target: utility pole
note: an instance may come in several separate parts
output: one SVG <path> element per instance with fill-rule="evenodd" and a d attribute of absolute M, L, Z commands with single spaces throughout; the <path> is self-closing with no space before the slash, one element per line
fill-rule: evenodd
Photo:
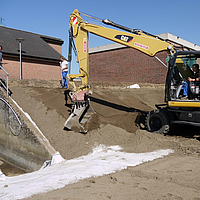
<path fill-rule="evenodd" d="M 16 38 L 16 39 L 19 43 L 19 49 L 20 63 L 20 80 L 22 80 L 22 41 L 26 40 L 22 38 Z"/>

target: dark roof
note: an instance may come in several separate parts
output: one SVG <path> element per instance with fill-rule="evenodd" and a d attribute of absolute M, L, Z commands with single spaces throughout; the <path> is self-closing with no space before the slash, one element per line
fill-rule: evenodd
<path fill-rule="evenodd" d="M 60 59 L 60 55 L 54 48 L 50 46 L 47 42 L 54 44 L 57 44 L 61 45 L 63 44 L 63 40 L 56 38 L 38 34 L 24 31 L 5 27 L 4 26 L 0 26 L 0 44 L 3 48 L 2 52 L 6 54 L 17 55 L 19 55 L 19 42 L 15 39 L 19 38 L 23 38 L 25 40 L 23 41 L 22 42 L 22 55 L 27 57 L 42 58 L 54 60 L 58 60 Z"/>

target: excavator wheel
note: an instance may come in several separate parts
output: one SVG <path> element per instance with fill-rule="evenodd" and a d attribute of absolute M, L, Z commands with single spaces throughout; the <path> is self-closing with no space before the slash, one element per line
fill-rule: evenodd
<path fill-rule="evenodd" d="M 162 109 L 158 109 L 151 111 L 147 114 L 146 121 L 146 127 L 148 131 L 155 133 L 163 134 L 164 135 L 168 133 L 169 129 L 169 119 L 167 113 L 167 111 L 165 109 L 161 108 Z"/>

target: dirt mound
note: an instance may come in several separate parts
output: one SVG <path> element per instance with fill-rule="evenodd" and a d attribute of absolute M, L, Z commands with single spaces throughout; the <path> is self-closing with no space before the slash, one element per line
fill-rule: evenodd
<path fill-rule="evenodd" d="M 164 103 L 164 85 L 141 84 L 139 89 L 121 89 L 129 85 L 127 84 L 114 84 L 102 83 L 100 84 L 93 84 L 93 94 L 90 98 L 92 106 L 96 113 L 90 120 L 88 124 L 88 134 L 82 134 L 64 130 L 63 126 L 70 113 L 71 103 L 68 97 L 68 90 L 48 87 L 18 86 L 14 85 L 10 88 L 12 92 L 12 97 L 20 106 L 24 111 L 28 113 L 55 149 L 60 152 L 65 159 L 69 159 L 88 154 L 96 144 L 113 145 L 119 145 L 127 152 L 136 152 L 134 153 L 148 152 L 160 149 L 173 149 L 175 153 L 163 159 L 159 159 L 154 162 L 145 164 L 119 172 L 115 174 L 102 177 L 96 179 L 92 178 L 72 185 L 68 185 L 63 189 L 43 195 L 36 195 L 30 199 L 58 198 L 62 199 L 66 198 L 73 199 L 76 194 L 78 199 L 118 199 L 123 196 L 126 199 L 133 199 L 133 194 L 136 199 L 193 199 L 199 197 L 200 193 L 198 189 L 200 184 L 199 180 L 199 166 L 200 162 L 199 157 L 200 153 L 199 128 L 187 126 L 176 126 L 172 128 L 167 136 L 150 133 L 141 129 L 140 125 L 142 114 L 155 108 L 155 104 Z M 79 188 L 79 194 L 77 194 L 75 189 Z M 194 166 L 187 163 L 192 162 Z M 187 194 L 185 192 L 188 185 Z M 84 191 L 84 198 L 82 195 Z"/>
<path fill-rule="evenodd" d="M 106 84 L 102 89 L 93 85 L 93 93 L 90 98 L 92 106 L 96 113 L 92 116 L 87 125 L 88 131 L 87 135 L 64 130 L 64 123 L 69 116 L 72 104 L 68 96 L 69 90 L 55 88 L 23 86 L 11 87 L 13 93 L 11 97 L 23 108 L 23 110 L 29 114 L 46 137 L 55 149 L 59 151 L 64 158 L 68 159 L 76 157 L 90 152 L 95 142 L 110 145 L 115 141 L 115 144 L 121 145 L 129 141 L 131 145 L 143 139 L 139 138 L 135 138 L 136 131 L 140 129 L 139 123 L 142 122 L 140 118 L 143 114 L 155 108 L 155 104 L 163 103 L 164 95 L 163 85 L 144 84 L 138 89 L 123 89 L 120 87 Z M 195 128 L 186 128 L 182 128 L 182 133 L 191 135 L 191 132 L 194 132 Z M 148 140 L 142 142 L 143 146 L 155 146 L 155 144 L 149 145 Z M 176 128 L 171 130 L 171 135 L 177 136 Z M 158 135 L 147 133 L 147 137 L 161 137 Z M 144 137 L 145 133 L 141 133 L 141 137 Z M 145 150 L 142 148 L 137 152 Z M 89 142 L 91 145 L 84 145 Z M 110 141 L 109 138 L 113 138 Z"/>

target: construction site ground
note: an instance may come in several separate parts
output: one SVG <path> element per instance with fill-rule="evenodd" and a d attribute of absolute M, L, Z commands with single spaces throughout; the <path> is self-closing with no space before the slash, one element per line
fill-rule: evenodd
<path fill-rule="evenodd" d="M 103 144 L 107 146 L 114 145 L 118 145 L 122 147 L 124 152 L 139 153 L 150 152 L 161 149 L 173 149 L 174 153 L 162 158 L 133 167 L 129 167 L 125 170 L 95 178 L 89 178 L 67 186 L 61 189 L 42 194 L 37 194 L 27 199 L 35 200 L 38 199 L 42 200 L 47 199 L 81 199 L 79 200 L 98 199 L 124 199 L 128 200 L 137 199 L 180 199 L 200 200 L 200 128 L 183 125 L 172 126 L 169 133 L 166 136 L 149 132 L 144 129 L 145 116 L 145 112 L 155 109 L 155 104 L 164 103 L 164 85 L 154 84 L 139 84 L 140 88 L 131 89 L 129 88 L 124 89 L 128 84 L 92 83 L 93 94 L 90 98 L 92 106 L 96 113 L 92 115 L 87 124 L 88 134 L 83 134 L 65 130 L 63 125 L 68 117 L 72 103 L 70 101 L 68 94 L 69 90 L 64 89 L 60 89 L 55 85 L 48 85 L 44 87 L 38 87 L 41 85 L 20 84 L 12 84 L 10 88 L 12 92 L 11 96 L 19 105 L 24 111 L 28 113 L 51 144 L 61 154 L 64 159 L 72 159 L 90 153 L 95 146 L 99 144 Z"/>

